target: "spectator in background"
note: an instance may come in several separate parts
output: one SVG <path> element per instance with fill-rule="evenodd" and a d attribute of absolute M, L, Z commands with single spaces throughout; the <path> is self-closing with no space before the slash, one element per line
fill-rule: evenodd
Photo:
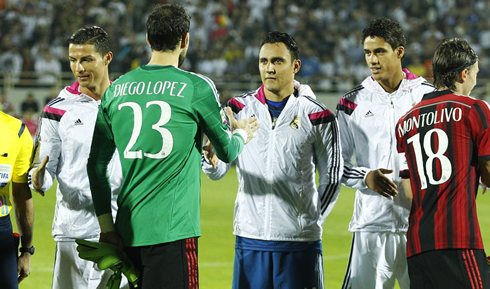
<path fill-rule="evenodd" d="M 51 52 L 47 49 L 41 49 L 40 54 L 35 58 L 34 63 L 34 68 L 38 75 L 38 83 L 45 85 L 53 85 L 56 83 L 57 77 L 62 71 L 61 68 L 61 62 L 56 58 L 52 56 Z"/>
<path fill-rule="evenodd" d="M 49 91 L 49 93 L 44 99 L 44 105 L 46 106 L 47 104 L 58 96 L 57 88 L 54 86 L 52 86 Z"/>
<path fill-rule="evenodd" d="M 20 74 L 22 71 L 24 60 L 22 56 L 17 47 L 12 45 L 6 45 L 3 51 L 0 55 L 0 72 L 10 73 L 13 78 L 14 85 L 18 82 Z M 6 37 L 5 41 L 8 41 L 8 37 Z"/>
<path fill-rule="evenodd" d="M 38 102 L 34 99 L 34 96 L 32 92 L 29 92 L 24 100 L 21 104 L 21 110 L 22 114 L 29 110 L 33 113 L 37 114 L 39 111 L 39 106 Z"/>
<path fill-rule="evenodd" d="M 37 118 L 34 117 L 32 110 L 28 109 L 30 110 L 25 111 L 22 116 L 22 121 L 26 126 L 29 131 L 30 135 L 34 138 L 36 136 L 37 126 L 38 123 Z"/>
<path fill-rule="evenodd" d="M 237 79 L 245 79 L 256 74 L 256 58 L 248 57 L 251 47 L 255 47 L 263 36 L 253 37 L 261 31 L 278 30 L 290 31 L 291 35 L 298 38 L 310 34 L 318 34 L 312 43 L 308 35 L 308 45 L 319 57 L 324 53 L 333 53 L 335 60 L 344 57 L 351 58 L 351 68 L 359 67 L 365 63 L 358 55 L 359 49 L 350 49 L 358 44 L 356 38 L 352 39 L 352 32 L 365 27 L 373 15 L 391 15 L 401 23 L 410 42 L 422 41 L 422 34 L 429 40 L 421 43 L 431 53 L 422 55 L 422 63 L 431 58 L 436 45 L 440 40 L 441 35 L 456 36 L 467 38 L 476 36 L 484 50 L 489 46 L 488 26 L 485 12 L 490 10 L 487 0 L 471 1 L 462 9 L 456 0 L 419 1 L 393 1 L 387 4 L 382 1 L 375 1 L 370 6 L 359 0 L 345 1 L 308 1 L 297 6 L 293 0 L 251 0 L 245 1 L 221 0 L 185 1 L 195 23 L 192 27 L 195 32 L 193 39 L 203 41 L 203 50 L 218 49 L 219 54 L 225 54 L 223 37 L 218 37 L 219 46 L 208 42 L 212 35 L 225 35 L 234 36 L 247 60 L 242 64 L 247 70 Z M 77 1 L 73 2 L 44 0 L 40 1 L 8 1 L 6 8 L 0 11 L 0 33 L 3 43 L 10 42 L 20 50 L 47 45 L 52 54 L 62 61 L 68 57 L 61 57 L 59 52 L 63 50 L 63 41 L 70 36 L 72 31 L 84 25 L 93 25 L 94 21 L 102 21 L 107 24 L 107 31 L 116 35 L 134 35 L 136 42 L 129 44 L 124 42 L 116 43 L 114 50 L 123 53 L 111 63 L 115 72 L 125 72 L 149 60 L 149 53 L 146 48 L 143 18 L 156 0 L 126 1 L 117 0 L 105 1 Z M 192 68 L 200 67 L 200 62 L 213 62 L 216 56 L 206 53 L 201 57 L 192 59 L 193 53 L 189 51 Z M 34 72 L 34 58 L 23 51 L 24 65 L 20 66 L 22 71 Z M 335 78 L 342 78 L 347 73 L 343 68 L 343 61 L 336 61 Z M 482 65 L 479 77 L 488 77 L 490 71 Z M 472 43 L 479 54 L 482 61 L 487 64 L 490 53 L 481 54 Z M 313 78 L 316 81 L 322 81 L 321 72 L 317 71 Z M 228 63 L 226 69 L 235 74 L 235 69 L 229 68 L 232 64 Z M 343 82 L 338 82 L 332 88 L 337 89 Z M 111 17 L 99 17 L 109 13 Z M 227 72 L 221 75 L 226 78 Z M 128 44 L 131 48 L 128 54 Z M 430 61 L 427 66 L 430 71 Z M 70 71 L 68 67 L 63 71 Z"/>
<path fill-rule="evenodd" d="M 5 92 L 1 90 L 0 91 L 0 111 L 2 111 L 7 114 L 12 115 L 14 112 L 14 108 L 12 104 L 7 98 L 7 96 Z"/>

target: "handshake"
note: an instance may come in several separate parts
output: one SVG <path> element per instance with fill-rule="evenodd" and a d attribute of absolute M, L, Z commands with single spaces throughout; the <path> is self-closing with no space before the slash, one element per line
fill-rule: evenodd
<path fill-rule="evenodd" d="M 80 258 L 97 263 L 99 269 L 103 270 L 110 269 L 115 272 L 108 282 L 107 286 L 111 289 L 119 288 L 121 280 L 121 273 L 125 275 L 129 282 L 136 288 L 138 283 L 139 273 L 128 257 L 125 253 L 119 254 L 117 252 L 117 248 L 114 244 L 94 242 L 81 239 L 76 239 L 76 243 L 78 244 L 77 249 Z"/>

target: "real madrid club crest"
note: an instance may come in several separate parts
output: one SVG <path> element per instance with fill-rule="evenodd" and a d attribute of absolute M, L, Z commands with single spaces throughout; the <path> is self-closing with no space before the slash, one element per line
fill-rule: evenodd
<path fill-rule="evenodd" d="M 290 127 L 296 130 L 300 129 L 301 127 L 301 121 L 299 117 L 297 116 L 296 115 L 290 124 Z"/>

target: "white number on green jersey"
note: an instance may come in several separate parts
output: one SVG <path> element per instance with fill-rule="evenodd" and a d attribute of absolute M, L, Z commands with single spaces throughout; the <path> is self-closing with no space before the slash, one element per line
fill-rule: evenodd
<path fill-rule="evenodd" d="M 159 121 L 151 126 L 152 129 L 159 132 L 162 138 L 162 145 L 160 151 L 154 154 L 145 152 L 143 154 L 142 150 L 132 150 L 140 135 L 143 121 L 143 115 L 141 106 L 134 102 L 128 102 L 120 104 L 118 107 L 119 111 L 124 107 L 128 107 L 132 109 L 134 118 L 133 130 L 129 141 L 124 151 L 124 157 L 127 159 L 141 159 L 143 156 L 154 159 L 162 159 L 168 156 L 171 152 L 173 148 L 173 137 L 169 130 L 163 127 L 171 119 L 171 108 L 169 104 L 163 101 L 151 101 L 146 104 L 146 109 L 152 105 L 157 105 L 160 109 L 161 112 Z"/>
<path fill-rule="evenodd" d="M 431 185 L 436 185 L 441 184 L 447 181 L 451 175 L 452 171 L 452 166 L 450 161 L 444 154 L 448 147 L 448 136 L 442 129 L 430 129 L 424 138 L 423 151 L 420 141 L 420 134 L 418 133 L 407 140 L 407 144 L 412 144 L 414 149 L 416 163 L 422 190 L 427 188 L 427 176 Z M 442 174 L 440 180 L 435 180 L 434 176 L 433 165 L 435 159 L 439 160 L 441 167 Z M 438 146 L 435 153 L 432 149 L 431 137 L 434 132 L 437 136 L 438 140 Z M 427 156 L 427 160 L 424 166 L 423 160 L 423 156 Z"/>

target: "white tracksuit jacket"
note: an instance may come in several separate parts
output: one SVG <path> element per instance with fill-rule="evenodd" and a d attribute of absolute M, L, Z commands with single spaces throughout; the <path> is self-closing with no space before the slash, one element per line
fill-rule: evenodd
<path fill-rule="evenodd" d="M 272 119 L 266 103 L 263 88 L 235 97 L 228 102 L 238 120 L 253 116 L 257 116 L 260 127 L 255 138 L 248 143 L 236 161 L 239 186 L 235 204 L 234 221 L 234 234 L 243 237 L 263 240 L 286 241 L 314 241 L 321 240 L 323 223 L 336 202 L 340 188 L 340 181 L 343 165 L 337 120 L 329 109 L 315 100 L 315 96 L 308 86 L 301 86 L 289 99 L 273 128 Z M 229 166 L 220 161 L 216 170 L 203 160 L 203 169 L 209 177 L 216 180 L 225 174 Z M 315 185 L 315 168 L 319 173 L 319 189 Z"/>
<path fill-rule="evenodd" d="M 349 227 L 349 231 L 394 232 L 406 232 L 408 228 L 408 218 L 411 206 L 404 193 L 399 174 L 401 162 L 405 161 L 404 155 L 398 154 L 396 146 L 395 127 L 398 120 L 413 106 L 420 101 L 424 94 L 436 89 L 422 77 L 417 77 L 404 68 L 404 77 L 397 91 L 390 94 L 385 91 L 378 82 L 371 77 L 367 77 L 361 85 L 346 93 L 341 99 L 337 107 L 337 115 L 342 145 L 342 153 L 344 161 L 344 174 L 341 182 L 346 186 L 357 189 L 356 194 L 353 215 Z M 365 181 L 368 172 L 379 168 L 392 169 L 394 173 L 386 175 L 398 186 L 398 196 L 389 199 L 367 188 Z M 357 164 L 353 165 L 352 158 L 353 154 Z"/>
<path fill-rule="evenodd" d="M 77 81 L 73 85 L 62 90 L 56 99 L 52 100 L 44 109 L 41 115 L 35 142 L 35 163 L 34 168 L 48 155 L 49 161 L 46 167 L 46 172 L 42 189 L 46 191 L 52 186 L 55 176 L 58 182 L 56 194 L 56 201 L 52 232 L 55 241 L 72 241 L 76 238 L 88 239 L 97 241 L 100 231 L 92 200 L 86 166 L 89 155 L 93 133 L 98 111 L 98 101 L 78 91 L 79 85 Z M 109 168 L 110 179 L 113 190 L 113 216 L 115 216 L 117 193 L 122 182 L 122 172 L 117 152 L 111 161 Z M 29 177 L 29 183 L 32 189 L 32 174 L 34 169 L 30 170 Z"/>

